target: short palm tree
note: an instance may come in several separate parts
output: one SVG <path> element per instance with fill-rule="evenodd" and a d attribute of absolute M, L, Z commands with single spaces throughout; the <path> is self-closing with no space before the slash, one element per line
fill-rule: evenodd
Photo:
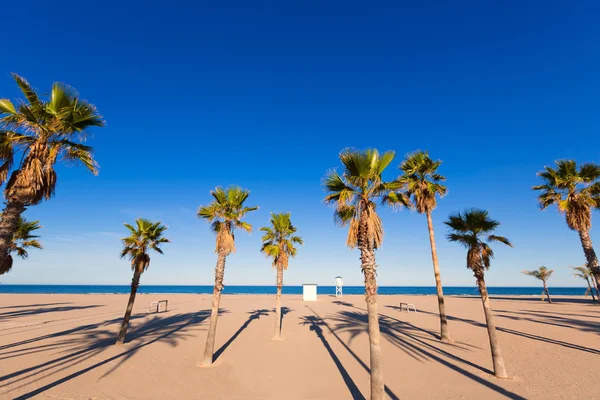
<path fill-rule="evenodd" d="M 216 244 L 217 262 L 215 272 L 215 283 L 213 293 L 212 306 L 210 322 L 202 365 L 209 366 L 213 364 L 214 347 L 221 294 L 224 287 L 223 283 L 226 259 L 228 255 L 235 251 L 235 239 L 234 232 L 236 228 L 252 233 L 252 225 L 241 220 L 247 213 L 258 209 L 258 207 L 246 207 L 244 204 L 250 194 L 249 190 L 234 186 L 225 189 L 218 187 L 210 192 L 214 199 L 209 205 L 199 207 L 198 217 L 205 219 L 211 224 L 211 229 L 216 235 Z"/>
<path fill-rule="evenodd" d="M 450 227 L 451 231 L 448 236 L 449 240 L 463 245 L 467 250 L 467 267 L 473 271 L 481 295 L 491 349 L 495 376 L 501 378 L 508 378 L 497 337 L 493 314 L 484 277 L 485 270 L 489 270 L 494 253 L 488 243 L 497 242 L 512 247 L 511 243 L 507 238 L 491 234 L 501 223 L 490 218 L 487 211 L 479 209 L 469 209 L 464 212 L 451 215 L 445 223 Z"/>
<path fill-rule="evenodd" d="M 86 137 L 88 129 L 95 126 L 103 126 L 104 122 L 93 105 L 79 98 L 77 91 L 71 87 L 60 83 L 54 83 L 48 99 L 42 99 L 25 79 L 13 73 L 13 77 L 26 99 L 16 105 L 8 99 L 0 99 L 0 184 L 7 182 L 4 191 L 6 205 L 0 220 L 0 269 L 5 270 L 10 269 L 12 258 L 10 254 L 10 245 L 12 237 L 17 228 L 19 218 L 26 208 L 51 198 L 54 194 L 57 180 L 55 165 L 58 160 L 80 163 L 97 175 L 97 165 L 92 155 L 92 148 L 82 144 Z M 17 164 L 13 162 L 19 160 Z"/>
<path fill-rule="evenodd" d="M 347 149 L 341 152 L 339 157 L 343 165 L 343 171 L 340 175 L 336 170 L 329 171 L 324 179 L 324 186 L 328 194 L 324 200 L 335 207 L 334 220 L 339 226 L 349 226 L 346 244 L 352 248 L 358 247 L 360 251 L 361 267 L 364 277 L 368 318 L 368 326 L 370 349 L 371 389 L 371 400 L 384 398 L 384 386 L 380 342 L 380 332 L 377 307 L 377 292 L 375 250 L 381 246 L 384 234 L 382 222 L 376 211 L 376 200 L 396 205 L 406 200 L 393 191 L 402 187 L 398 181 L 383 182 L 382 173 L 395 157 L 395 153 L 391 151 L 380 154 L 375 148 L 362 151 Z"/>
<path fill-rule="evenodd" d="M 399 180 L 403 185 L 412 202 L 418 213 L 426 215 L 427 220 L 436 288 L 437 292 L 440 321 L 440 337 L 442 341 L 450 341 L 442 285 L 441 280 L 432 220 L 431 213 L 437 206 L 437 201 L 436 196 L 442 197 L 446 195 L 448 189 L 441 183 L 447 179 L 436 171 L 443 162 L 439 160 L 435 161 L 430 158 L 427 152 L 422 151 L 418 151 L 406 156 L 400 166 L 403 173 Z"/>
<path fill-rule="evenodd" d="M 27 221 L 25 218 L 19 217 L 17 227 L 10 244 L 10 253 L 15 253 L 19 256 L 24 259 L 28 258 L 27 248 L 32 248 L 43 249 L 42 244 L 36 239 L 40 237 L 32 233 L 41 228 L 38 221 Z M 10 272 L 11 267 L 6 270 L 0 270 L 0 275 Z"/>
<path fill-rule="evenodd" d="M 124 225 L 129 230 L 130 236 L 121 239 L 124 247 L 121 253 L 121 258 L 128 258 L 131 262 L 131 267 L 133 271 L 133 278 L 131 284 L 131 291 L 123 321 L 116 342 L 118 346 L 125 342 L 126 335 L 140 279 L 143 272 L 149 267 L 150 261 L 149 251 L 154 250 L 160 254 L 164 254 L 162 250 L 159 246 L 164 243 L 168 243 L 169 239 L 162 237 L 167 228 L 160 221 L 156 222 L 141 218 L 138 218 L 135 222 L 135 227 L 129 224 Z"/>
<path fill-rule="evenodd" d="M 586 163 L 577 168 L 576 162 L 572 160 L 558 160 L 555 168 L 546 166 L 544 171 L 537 173 L 545 183 L 532 188 L 541 192 L 537 199 L 542 210 L 555 203 L 559 211 L 565 214 L 568 227 L 573 230 L 578 232 L 588 266 L 596 281 L 596 285 L 600 287 L 600 269 L 597 257 L 593 247 L 589 232 L 591 228 L 591 210 L 600 208 L 600 166 L 592 163 Z"/>
<path fill-rule="evenodd" d="M 570 268 L 574 270 L 573 275 L 581 279 L 584 279 L 587 283 L 589 292 L 590 292 L 594 302 L 597 300 L 595 295 L 594 292 L 594 288 L 590 282 L 590 280 L 593 280 L 594 278 L 590 271 L 587 267 L 586 265 L 582 266 L 571 266 Z"/>
<path fill-rule="evenodd" d="M 530 271 L 526 270 L 522 271 L 523 274 L 534 277 L 542 281 L 545 293 L 549 303 L 552 303 L 547 284 L 547 280 L 550 278 L 554 271 L 555 270 L 548 270 L 546 266 L 542 266 L 535 270 Z"/>
<path fill-rule="evenodd" d="M 264 233 L 261 239 L 262 243 L 261 252 L 274 260 L 272 264 L 277 271 L 277 278 L 276 283 L 277 287 L 276 304 L 276 319 L 274 339 L 281 340 L 281 297 L 283 282 L 283 271 L 287 269 L 289 257 L 295 257 L 297 252 L 295 244 L 303 245 L 303 239 L 295 235 L 297 229 L 291 222 L 290 213 L 281 213 L 277 214 L 271 213 L 270 226 L 259 228 Z"/>

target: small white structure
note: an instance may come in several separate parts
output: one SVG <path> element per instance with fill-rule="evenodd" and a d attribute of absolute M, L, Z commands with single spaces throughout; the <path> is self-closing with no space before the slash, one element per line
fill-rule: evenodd
<path fill-rule="evenodd" d="M 164 308 L 163 312 L 169 311 L 168 310 L 168 300 L 158 300 L 160 301 L 155 301 L 151 302 L 148 312 L 149 313 L 153 312 L 153 310 L 155 310 L 154 312 L 160 312 L 160 305 L 163 304 L 164 304 Z"/>
<path fill-rule="evenodd" d="M 400 305 L 400 311 L 402 311 L 404 307 L 405 308 L 407 313 L 411 311 L 411 307 L 416 314 L 417 310 L 414 304 L 401 302 Z"/>
<path fill-rule="evenodd" d="M 303 284 L 303 301 L 317 301 L 317 284 Z"/>
<path fill-rule="evenodd" d="M 337 276 L 336 278 L 335 276 L 335 284 L 336 294 L 335 292 L 336 297 L 342 297 L 342 291 L 343 281 L 341 276 Z"/>

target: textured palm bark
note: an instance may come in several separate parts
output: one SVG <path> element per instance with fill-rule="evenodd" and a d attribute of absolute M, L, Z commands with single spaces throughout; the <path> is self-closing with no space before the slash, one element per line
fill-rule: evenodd
<path fill-rule="evenodd" d="M 0 222 L 0 275 L 7 273 L 12 268 L 13 260 L 10 254 L 10 245 L 18 223 L 19 218 L 26 208 L 24 203 L 18 201 L 10 200 L 6 202 L 6 206 L 2 214 Z"/>
<path fill-rule="evenodd" d="M 593 248 L 592 242 L 588 231 L 578 231 L 579 234 L 584 253 L 587 261 L 587 265 L 590 270 L 594 276 L 596 287 L 600 287 L 600 269 L 597 257 L 595 252 Z"/>
<path fill-rule="evenodd" d="M 276 281 L 277 286 L 276 303 L 276 320 L 274 338 L 276 340 L 281 340 L 281 298 L 283 282 L 283 266 L 277 266 L 277 283 Z"/>
<path fill-rule="evenodd" d="M 553 303 L 552 302 L 550 295 L 549 290 L 545 281 L 543 283 L 544 289 L 547 299 L 549 303 Z"/>
<path fill-rule="evenodd" d="M 596 301 L 596 297 L 594 293 L 594 289 L 592 287 L 588 278 L 586 278 L 586 279 L 588 286 L 590 292 L 594 302 Z"/>
<path fill-rule="evenodd" d="M 368 317 L 368 327 L 370 350 L 371 400 L 384 400 L 384 385 L 381 350 L 380 343 L 380 330 L 378 318 L 377 299 L 376 264 L 374 250 L 367 240 L 367 225 L 365 212 L 363 214 L 359 225 L 358 236 L 358 246 L 361 254 L 360 256 L 362 269 L 364 274 L 365 289 Z"/>
<path fill-rule="evenodd" d="M 430 212 L 426 212 L 427 219 L 432 259 L 437 293 L 440 322 L 440 337 L 443 342 L 449 342 L 450 340 L 448 328 L 448 324 L 446 316 L 445 305 L 438 260 L 433 226 Z"/>
<path fill-rule="evenodd" d="M 138 287 L 141 275 L 141 272 L 136 268 L 134 271 L 134 275 L 131 284 L 131 289 L 127 307 L 119 333 L 115 344 L 120 345 L 124 344 L 129 323 L 133 308 Z"/>
<path fill-rule="evenodd" d="M 496 328 L 493 316 L 493 312 L 490 304 L 489 297 L 484 279 L 483 272 L 476 272 L 475 275 L 480 292 L 484 311 L 490 344 L 494 369 L 494 375 L 499 378 L 508 378 L 500 348 L 497 336 Z"/>
<path fill-rule="evenodd" d="M 218 258 L 215 270 L 215 283 L 213 292 L 212 305 L 209 328 L 207 338 L 202 365 L 205 366 L 211 366 L 213 362 L 214 347 L 218 318 L 221 294 L 224 287 L 223 284 L 225 264 L 226 262 L 226 254 L 222 251 L 218 253 Z"/>

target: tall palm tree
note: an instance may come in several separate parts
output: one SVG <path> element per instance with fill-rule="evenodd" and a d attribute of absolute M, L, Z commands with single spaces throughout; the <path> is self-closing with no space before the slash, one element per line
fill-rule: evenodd
<path fill-rule="evenodd" d="M 400 166 L 403 173 L 399 180 L 403 185 L 412 202 L 418 213 L 426 215 L 428 227 L 432 260 L 437 292 L 440 321 L 440 337 L 442 341 L 450 341 L 442 285 L 441 280 L 431 213 L 437 207 L 437 201 L 436 196 L 444 197 L 447 192 L 447 187 L 441 184 L 446 178 L 438 173 L 437 171 L 442 162 L 441 160 L 434 161 L 429 157 L 428 152 L 422 151 L 418 151 L 406 156 Z"/>
<path fill-rule="evenodd" d="M 295 244 L 303 245 L 303 239 L 295 235 L 297 229 L 291 222 L 290 213 L 281 213 L 277 214 L 271 213 L 270 222 L 272 226 L 259 228 L 264 234 L 261 239 L 262 243 L 261 252 L 267 256 L 273 258 L 273 266 L 277 271 L 277 279 L 276 283 L 277 287 L 276 304 L 276 319 L 274 339 L 281 340 L 281 295 L 283 283 L 283 271 L 287 269 L 289 257 L 296 257 L 297 251 Z"/>
<path fill-rule="evenodd" d="M 243 205 L 250 194 L 249 190 L 234 186 L 225 189 L 218 187 L 210 192 L 214 199 L 209 205 L 199 207 L 198 217 L 205 219 L 211 224 L 211 229 L 216 235 L 216 245 L 217 261 L 215 271 L 215 283 L 213 293 L 212 306 L 210 322 L 202 365 L 209 366 L 213 364 L 214 347 L 221 294 L 224 287 L 223 283 L 225 266 L 227 256 L 235 251 L 235 242 L 234 229 L 241 229 L 251 233 L 253 227 L 248 223 L 241 220 L 247 213 L 258 209 L 258 207 L 247 207 Z"/>
<path fill-rule="evenodd" d="M 121 253 L 121 258 L 128 258 L 131 262 L 131 267 L 133 271 L 133 276 L 130 295 L 123 321 L 116 342 L 118 346 L 125 342 L 126 335 L 140 279 L 143 272 L 149 267 L 150 261 L 149 251 L 154 250 L 160 254 L 164 254 L 159 245 L 170 242 L 169 239 L 162 237 L 167 228 L 160 221 L 155 222 L 142 218 L 138 218 L 135 222 L 135 227 L 129 224 L 124 224 L 129 231 L 130 235 L 121 239 L 124 247 Z"/>
<path fill-rule="evenodd" d="M 398 181 L 386 182 L 382 181 L 382 173 L 395 157 L 395 153 L 391 151 L 381 154 L 375 149 L 362 150 L 344 149 L 339 156 L 344 168 L 340 175 L 336 170 L 329 171 L 324 179 L 324 186 L 328 194 L 324 200 L 335 207 L 334 220 L 339 226 L 349 226 L 346 244 L 352 248 L 358 247 L 360 251 L 361 268 L 364 275 L 365 293 L 368 315 L 368 326 L 370 349 L 371 387 L 371 400 L 384 398 L 384 386 L 380 342 L 380 332 L 377 307 L 377 292 L 375 250 L 381 246 L 384 234 L 382 222 L 376 211 L 376 200 L 396 205 L 407 202 L 402 195 L 391 191 L 400 189 L 401 185 Z"/>
<path fill-rule="evenodd" d="M 555 162 L 556 168 L 546 166 L 544 171 L 537 173 L 545 183 L 532 188 L 541 192 L 538 198 L 540 208 L 544 209 L 553 204 L 557 205 L 558 210 L 566 215 L 566 221 L 569 228 L 578 232 L 588 266 L 596 281 L 596 286 L 600 286 L 600 269 L 597 257 L 593 247 L 589 232 L 591 228 L 591 210 L 600 208 L 600 166 L 592 163 L 586 163 L 577 168 L 576 162 L 572 160 L 560 160 Z"/>
<path fill-rule="evenodd" d="M 535 270 L 529 271 L 525 270 L 521 272 L 526 275 L 535 277 L 543 282 L 544 290 L 549 303 L 553 303 L 552 302 L 547 285 L 547 281 L 551 276 L 555 270 L 548 270 L 546 266 L 542 266 Z"/>
<path fill-rule="evenodd" d="M 0 220 L 0 270 L 7 270 L 11 268 L 10 242 L 17 227 L 19 218 L 26 208 L 51 198 L 54 194 L 57 180 L 55 165 L 58 160 L 80 163 L 93 173 L 97 175 L 97 165 L 92 155 L 92 148 L 82 144 L 90 127 L 104 126 L 104 122 L 93 105 L 79 98 L 77 91 L 71 87 L 60 83 L 54 83 L 48 99 L 42 99 L 25 79 L 13 73 L 13 77 L 25 98 L 16 105 L 8 99 L 0 99 L 0 184 L 6 183 L 4 191 L 6 205 Z M 13 163 L 16 159 L 20 160 L 17 164 Z"/>
<path fill-rule="evenodd" d="M 451 242 L 457 242 L 467 248 L 467 267 L 473 271 L 481 296 L 489 338 L 494 368 L 495 377 L 508 378 L 496 333 L 496 330 L 489 298 L 484 277 L 485 270 L 489 269 L 494 255 L 489 243 L 497 242 L 512 247 L 511 243 L 507 238 L 491 234 L 501 223 L 490 218 L 487 211 L 473 208 L 461 213 L 452 214 L 445 223 L 452 230 L 448 237 Z"/>
<path fill-rule="evenodd" d="M 32 233 L 41 228 L 38 220 L 34 221 L 27 221 L 25 218 L 19 217 L 16 230 L 12 238 L 9 248 L 11 253 L 15 253 L 19 256 L 24 259 L 28 258 L 29 255 L 27 251 L 28 248 L 33 248 L 42 249 L 43 247 L 41 243 L 36 239 L 40 237 Z M 0 270 L 0 275 L 9 272 L 11 268 L 6 269 L 8 270 Z"/>
<path fill-rule="evenodd" d="M 592 296 L 594 303 L 597 299 L 594 293 L 594 289 L 590 283 L 590 279 L 594 279 L 593 276 L 588 268 L 584 265 L 585 266 L 571 266 L 570 268 L 574 270 L 573 275 L 586 281 L 588 285 L 588 289 Z"/>

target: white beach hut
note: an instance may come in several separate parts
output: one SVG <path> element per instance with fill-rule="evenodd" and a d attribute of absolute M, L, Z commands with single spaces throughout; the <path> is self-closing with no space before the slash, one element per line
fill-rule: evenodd
<path fill-rule="evenodd" d="M 303 301 L 317 301 L 317 284 L 311 284 L 303 284 Z"/>

